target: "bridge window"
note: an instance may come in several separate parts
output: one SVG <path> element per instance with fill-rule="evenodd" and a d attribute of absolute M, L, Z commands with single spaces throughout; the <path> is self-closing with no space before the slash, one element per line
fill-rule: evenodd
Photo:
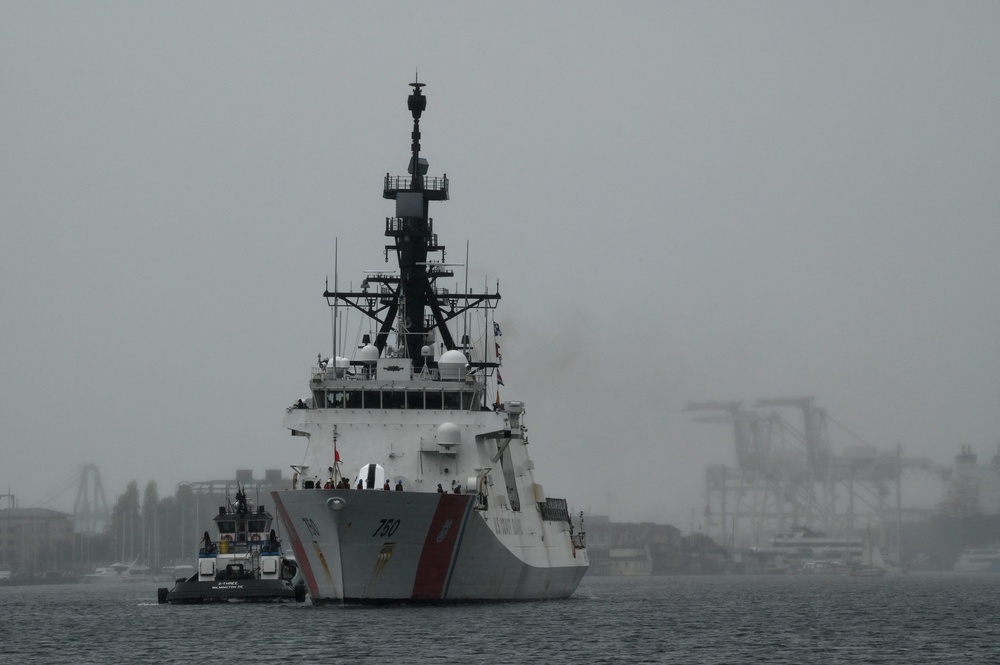
<path fill-rule="evenodd" d="M 453 391 L 445 391 L 443 395 L 443 409 L 461 409 L 461 393 Z"/>
<path fill-rule="evenodd" d="M 382 391 L 382 409 L 401 409 L 405 408 L 405 391 Z"/>
<path fill-rule="evenodd" d="M 325 394 L 325 402 L 321 402 L 324 408 L 343 408 L 345 399 L 344 391 L 339 390 L 337 391 L 327 391 Z M 321 403 L 319 399 L 316 403 Z"/>

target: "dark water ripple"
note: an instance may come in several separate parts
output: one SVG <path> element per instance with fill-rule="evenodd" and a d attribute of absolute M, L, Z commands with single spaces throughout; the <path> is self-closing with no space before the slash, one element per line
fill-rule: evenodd
<path fill-rule="evenodd" d="M 913 575 L 884 579 L 748 577 L 651 578 L 588 578 L 573 599 L 563 601 L 414 607 L 408 606 L 315 608 L 307 605 L 158 606 L 155 585 L 28 587 L 0 589 L 0 663 L 193 663 L 262 662 L 270 664 L 343 662 L 360 663 L 614 663 L 785 664 L 818 663 L 928 664 L 933 663 L 1000 663 L 1000 576 Z"/>

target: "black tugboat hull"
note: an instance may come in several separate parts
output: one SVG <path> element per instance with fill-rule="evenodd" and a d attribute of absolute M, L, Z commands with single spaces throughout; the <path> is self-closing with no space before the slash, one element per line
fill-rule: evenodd
<path fill-rule="evenodd" d="M 192 581 L 179 581 L 171 591 L 164 588 L 159 589 L 158 597 L 159 603 L 188 604 L 195 604 L 213 602 L 305 602 L 305 586 L 295 585 L 288 581 L 278 580 Z"/>

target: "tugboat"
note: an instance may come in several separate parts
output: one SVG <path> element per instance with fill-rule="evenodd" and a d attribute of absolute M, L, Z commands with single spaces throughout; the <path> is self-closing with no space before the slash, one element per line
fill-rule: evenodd
<path fill-rule="evenodd" d="M 428 212 L 430 203 L 449 200 L 449 177 L 427 177 L 428 162 L 420 156 L 420 118 L 427 105 L 422 83 L 414 82 L 407 102 L 414 122 L 408 176 L 385 176 L 382 198 L 394 201 L 396 214 L 385 219 L 385 259 L 394 254 L 399 269 L 367 273 L 358 290 L 325 289 L 324 296 L 333 311 L 333 358 L 319 357 L 309 380 L 310 396 L 287 407 L 284 426 L 308 441 L 304 462 L 293 466 L 292 489 L 271 492 L 313 604 L 519 600 L 566 598 L 573 594 L 589 566 L 582 520 L 574 526 L 566 499 L 547 497 L 531 459 L 523 401 L 501 401 L 501 327 L 494 315 L 500 296 L 498 290 L 477 293 L 466 287 L 451 289 L 441 282 L 454 276 Z M 336 337 L 341 310 L 362 314 L 370 327 L 352 357 L 340 356 Z"/>
<path fill-rule="evenodd" d="M 243 490 L 238 489 L 235 503 L 228 501 L 213 519 L 219 534 L 218 540 L 213 540 L 206 531 L 200 545 L 195 574 L 187 578 L 178 578 L 173 589 L 158 588 L 158 603 L 192 603 L 238 601 L 262 602 L 275 601 L 305 602 L 306 588 L 295 580 L 297 569 L 295 562 L 283 555 L 280 541 L 271 526 L 273 518 L 261 505 L 255 511 L 249 503 Z"/>

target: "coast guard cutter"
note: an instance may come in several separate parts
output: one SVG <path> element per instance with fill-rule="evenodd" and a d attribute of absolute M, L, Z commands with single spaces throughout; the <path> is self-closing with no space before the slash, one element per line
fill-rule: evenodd
<path fill-rule="evenodd" d="M 399 270 L 367 274 L 358 291 L 327 290 L 323 295 L 336 312 L 360 313 L 371 327 L 352 357 L 319 358 L 309 380 L 310 396 L 289 407 L 283 423 L 295 435 L 308 439 L 305 461 L 294 466 L 293 489 L 271 493 L 312 602 L 424 602 L 564 598 L 573 594 L 589 565 L 581 519 L 574 525 L 566 499 L 547 497 L 530 456 L 523 402 L 500 400 L 500 327 L 492 316 L 500 298 L 499 292 L 448 289 L 443 280 L 453 277 L 429 214 L 429 203 L 449 200 L 448 177 L 427 177 L 427 163 L 420 155 L 420 117 L 426 106 L 422 83 L 414 83 L 407 102 L 413 121 L 409 176 L 385 176 L 382 197 L 395 202 L 395 214 L 385 219 L 386 256 L 395 255 Z"/>

